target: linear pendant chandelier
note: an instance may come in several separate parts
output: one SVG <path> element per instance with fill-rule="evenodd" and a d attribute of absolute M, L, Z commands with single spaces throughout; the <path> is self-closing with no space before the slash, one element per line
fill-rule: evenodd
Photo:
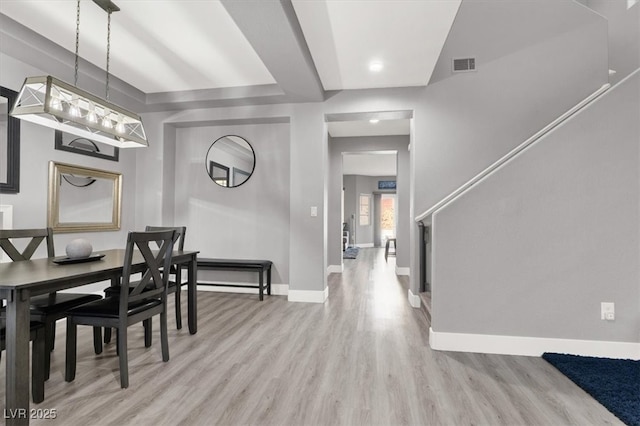
<path fill-rule="evenodd" d="M 109 71 L 110 25 L 111 12 L 121 10 L 109 0 L 92 0 L 108 13 L 107 59 L 106 76 L 106 99 L 103 99 L 77 87 L 80 3 L 77 1 L 77 17 L 75 63 L 75 84 L 71 85 L 51 76 L 30 77 L 26 78 L 10 115 L 20 119 L 121 148 L 148 147 L 148 142 L 140 116 L 121 107 L 109 102 Z"/>

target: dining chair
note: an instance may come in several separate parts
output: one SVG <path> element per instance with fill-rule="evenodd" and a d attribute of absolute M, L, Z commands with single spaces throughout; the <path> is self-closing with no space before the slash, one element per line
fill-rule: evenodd
<path fill-rule="evenodd" d="M 45 355 L 45 380 L 49 380 L 50 372 L 50 352 L 54 350 L 55 340 L 56 321 L 66 317 L 66 311 L 76 306 L 103 298 L 99 295 L 94 294 L 53 292 L 46 294 L 32 297 L 30 301 L 30 315 L 31 321 L 43 322 L 45 328 L 44 337 L 46 346 Z M 0 230 L 0 247 L 9 257 L 13 261 L 21 261 L 30 260 L 37 249 L 43 241 L 46 243 L 47 257 L 51 258 L 55 257 L 52 228 L 34 229 Z M 26 244 L 23 250 L 18 249 L 15 244 L 20 239 Z M 4 309 L 0 316 L 5 317 Z"/>
<path fill-rule="evenodd" d="M 175 306 L 176 326 L 177 330 L 182 328 L 181 313 L 181 286 L 187 283 L 182 283 L 181 269 L 181 265 L 172 264 L 170 270 L 173 279 L 169 276 L 168 287 L 168 294 L 175 293 Z M 184 241 L 186 233 L 186 227 L 173 227 L 151 226 L 146 226 L 145 231 L 149 232 L 154 231 L 162 231 L 175 230 L 174 243 L 174 250 L 178 250 L 182 251 L 184 248 Z M 145 340 L 147 348 L 151 346 L 151 322 L 144 322 L 145 328 Z M 105 329 L 104 343 L 109 343 L 111 339 L 111 328 Z M 118 291 L 111 287 L 105 289 L 105 294 L 107 297 Z M 159 241 L 155 244 L 159 247 Z"/>
<path fill-rule="evenodd" d="M 168 285 L 168 294 L 175 293 L 175 306 L 176 326 L 177 330 L 182 328 L 181 311 L 181 288 L 183 284 L 181 278 L 181 265 L 172 264 L 171 269 L 171 274 L 173 275 L 173 279 L 170 277 Z M 186 226 L 176 227 L 146 226 L 146 231 L 153 231 L 174 230 L 176 234 L 175 237 L 174 250 L 184 251 L 184 243 L 186 235 Z"/>
<path fill-rule="evenodd" d="M 169 361 L 168 333 L 167 328 L 167 303 L 168 279 L 174 242 L 175 232 L 171 231 L 143 232 L 129 232 L 127 239 L 122 277 L 118 293 L 108 297 L 79 306 L 67 312 L 67 341 L 65 379 L 68 382 L 75 380 L 77 349 L 77 325 L 85 325 L 117 329 L 117 343 L 119 360 L 121 388 L 127 388 L 129 383 L 128 376 L 127 333 L 129 325 L 150 320 L 153 316 L 160 315 L 162 357 L 164 362 Z M 131 282 L 133 255 L 142 255 L 145 267 L 139 282 Z M 154 242 L 159 243 L 159 248 L 154 254 L 151 247 Z"/>
<path fill-rule="evenodd" d="M 45 328 L 43 324 L 38 322 L 32 321 L 30 325 L 30 339 L 33 343 L 32 350 L 32 370 L 31 375 L 32 383 L 31 387 L 32 393 L 32 399 L 34 403 L 41 403 L 44 399 L 45 365 Z M 0 351 L 6 350 L 6 328 L 4 318 L 0 322 Z"/>

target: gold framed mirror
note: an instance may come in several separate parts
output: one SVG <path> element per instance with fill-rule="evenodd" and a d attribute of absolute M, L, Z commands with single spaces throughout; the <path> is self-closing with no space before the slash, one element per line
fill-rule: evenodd
<path fill-rule="evenodd" d="M 119 230 L 121 225 L 121 207 L 122 175 L 118 173 L 49 161 L 48 215 L 48 226 L 52 228 L 54 232 L 74 232 Z"/>

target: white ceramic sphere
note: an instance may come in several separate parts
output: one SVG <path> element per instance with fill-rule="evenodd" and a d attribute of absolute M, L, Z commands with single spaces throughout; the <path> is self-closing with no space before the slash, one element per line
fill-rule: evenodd
<path fill-rule="evenodd" d="M 73 259 L 82 258 L 88 257 L 92 252 L 92 246 L 87 239 L 80 239 L 72 240 L 66 247 L 66 253 L 68 257 Z"/>

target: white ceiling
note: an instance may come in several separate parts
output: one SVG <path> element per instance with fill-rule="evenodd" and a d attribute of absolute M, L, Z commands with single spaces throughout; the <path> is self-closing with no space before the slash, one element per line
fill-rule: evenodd
<path fill-rule="evenodd" d="M 257 86 L 275 84 L 285 88 L 286 80 L 294 78 L 282 72 L 283 59 L 295 57 L 289 50 L 297 43 L 272 45 L 282 41 L 283 21 L 270 21 L 278 14 L 268 14 L 277 7 L 258 3 L 226 0 L 224 4 L 217 0 L 114 0 L 121 10 L 112 15 L 111 73 L 145 93 Z M 293 0 L 293 5 L 324 90 L 412 86 L 426 85 L 429 79 L 461 0 Z M 75 51 L 76 0 L 0 0 L 0 12 L 71 51 Z M 103 69 L 106 61 L 106 13 L 91 1 L 83 0 L 81 12 L 80 56 Z M 371 60 L 383 61 L 384 69 L 377 73 L 371 73 L 367 66 Z M 266 58 L 271 49 L 279 47 L 281 59 Z M 259 37 L 252 38 L 246 33 L 263 26 Z M 73 83 L 73 75 L 57 77 Z M 249 24 L 237 20 L 249 15 Z"/>
<path fill-rule="evenodd" d="M 325 90 L 334 90 L 389 87 L 422 86 L 427 85 L 459 6 L 462 0 L 412 0 L 326 1 L 293 0 L 293 4 L 312 56 Z M 383 69 L 379 72 L 369 72 L 369 64 L 373 61 L 383 62 Z"/>
<path fill-rule="evenodd" d="M 397 176 L 397 153 L 394 151 L 379 151 L 381 152 L 347 153 L 343 153 L 343 174 L 346 175 L 385 176 Z"/>
<path fill-rule="evenodd" d="M 110 71 L 114 75 L 146 93 L 204 89 L 271 84 L 275 81 L 252 47 L 219 1 L 185 0 L 114 0 L 121 10 L 112 14 L 111 25 L 111 52 Z M 76 0 L 0 0 L 0 12 L 67 49 L 75 52 Z M 91 1 L 85 0 L 81 2 L 79 55 L 104 70 L 106 62 L 107 13 Z M 73 83 L 73 75 L 56 77 Z"/>

